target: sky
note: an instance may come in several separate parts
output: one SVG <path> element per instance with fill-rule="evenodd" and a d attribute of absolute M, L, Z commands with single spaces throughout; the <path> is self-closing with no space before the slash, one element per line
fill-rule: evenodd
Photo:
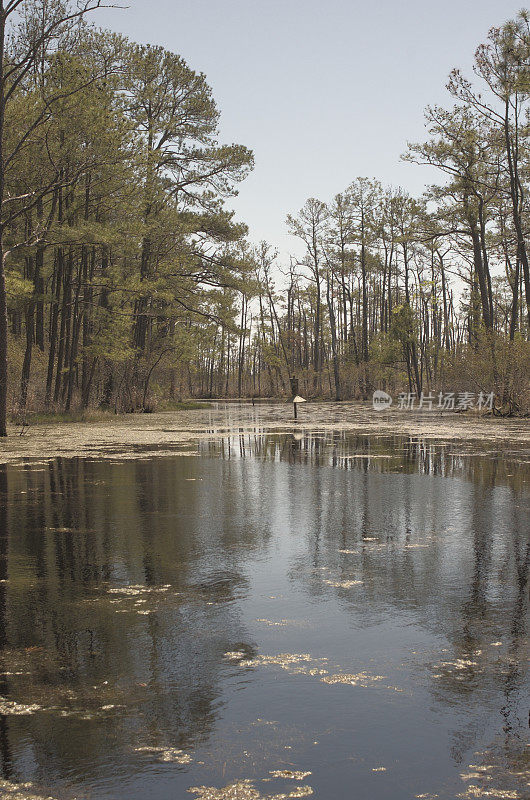
<path fill-rule="evenodd" d="M 366 176 L 417 194 L 437 177 L 430 169 L 400 162 L 408 141 L 422 141 L 425 137 L 423 110 L 427 104 L 451 104 L 445 86 L 450 69 L 457 66 L 470 75 L 474 49 L 486 39 L 489 28 L 515 16 L 523 0 L 422 0 L 205 0 L 115 0 L 128 8 L 99 10 L 94 16 L 94 23 L 121 32 L 135 41 L 160 45 L 182 56 L 193 70 L 205 73 L 221 112 L 220 142 L 245 144 L 255 153 L 255 170 L 239 188 L 239 196 L 228 202 L 240 219 L 248 224 L 251 241 L 267 240 L 286 261 L 290 253 L 301 254 L 300 245 L 286 232 L 285 215 L 297 212 L 309 196 L 328 202 L 357 176 Z"/>

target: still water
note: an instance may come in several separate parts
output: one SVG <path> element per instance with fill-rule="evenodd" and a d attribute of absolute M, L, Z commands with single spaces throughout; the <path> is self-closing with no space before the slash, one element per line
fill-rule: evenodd
<path fill-rule="evenodd" d="M 457 797 L 528 798 L 530 781 L 528 643 L 530 541 L 529 456 L 520 450 L 490 450 L 462 444 L 432 444 L 409 438 L 379 439 L 332 434 L 243 435 L 202 442 L 179 456 L 157 456 L 156 448 L 119 461 L 73 457 L 0 468 L 0 797 L 35 795 L 96 800 L 240 799 L 313 797 L 325 800 L 451 800 Z"/>

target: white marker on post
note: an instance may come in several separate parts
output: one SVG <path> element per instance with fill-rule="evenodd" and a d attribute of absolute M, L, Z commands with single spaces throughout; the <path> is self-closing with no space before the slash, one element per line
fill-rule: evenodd
<path fill-rule="evenodd" d="M 307 402 L 305 399 L 298 395 L 297 395 L 293 398 L 294 416 L 295 421 L 297 418 L 297 408 L 298 404 Z"/>

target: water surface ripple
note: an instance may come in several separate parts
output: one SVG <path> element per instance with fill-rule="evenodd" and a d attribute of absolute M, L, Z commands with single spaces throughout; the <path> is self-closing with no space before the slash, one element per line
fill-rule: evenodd
<path fill-rule="evenodd" d="M 45 796 L 94 800 L 255 800 L 313 796 L 325 800 L 452 800 L 456 798 L 528 798 L 530 781 L 528 643 L 530 536 L 528 451 L 474 442 L 438 443 L 411 436 L 366 437 L 345 431 L 249 434 L 201 439 L 181 455 L 161 455 L 147 446 L 134 459 L 56 458 L 0 467 L 0 796 L 16 800 Z"/>

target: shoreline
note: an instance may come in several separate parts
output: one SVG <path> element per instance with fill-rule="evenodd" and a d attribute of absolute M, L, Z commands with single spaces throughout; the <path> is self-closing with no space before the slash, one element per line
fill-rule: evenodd
<path fill-rule="evenodd" d="M 302 433 L 340 433 L 373 437 L 406 436 L 441 442 L 468 441 L 476 444 L 487 443 L 498 447 L 505 445 L 520 448 L 530 447 L 530 421 L 524 418 L 502 419 L 471 414 L 389 410 L 375 411 L 369 403 L 307 403 L 299 412 L 298 421 L 293 420 L 292 408 L 289 403 L 236 405 L 232 403 L 211 404 L 201 410 L 164 411 L 151 414 L 117 415 L 109 414 L 107 418 L 81 422 L 54 421 L 32 425 L 24 431 L 11 425 L 9 438 L 0 442 L 0 464 L 32 462 L 60 457 L 83 457 L 107 459 L 137 458 L 147 455 L 167 455 L 188 452 L 191 445 L 201 440 L 218 439 L 244 434 L 262 435 Z"/>

